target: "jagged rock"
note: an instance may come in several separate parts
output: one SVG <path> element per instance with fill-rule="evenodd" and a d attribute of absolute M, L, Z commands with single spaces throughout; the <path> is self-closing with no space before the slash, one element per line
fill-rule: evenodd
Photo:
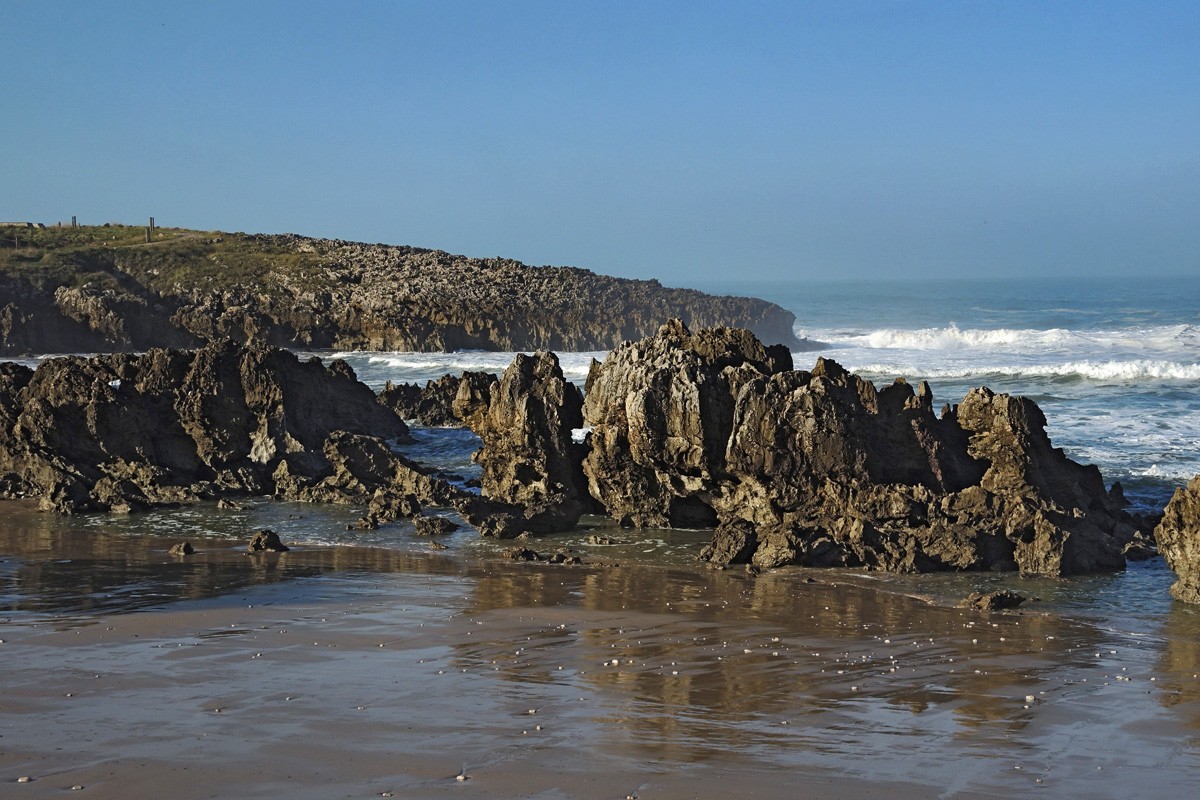
<path fill-rule="evenodd" d="M 1164 557 L 1177 578 L 1170 591 L 1175 598 L 1183 602 L 1200 603 L 1200 476 L 1196 476 L 1185 486 L 1177 489 L 1166 507 L 1162 518 L 1154 532 L 1159 551 Z"/>
<path fill-rule="evenodd" d="M 183 542 L 173 545 L 168 551 L 169 554 L 177 556 L 184 556 L 193 554 L 195 552 L 193 546 L 188 542 Z"/>
<path fill-rule="evenodd" d="M 1157 557 L 1159 554 L 1153 534 L 1148 534 L 1139 529 L 1130 542 L 1124 546 L 1123 552 L 1127 561 L 1145 561 Z"/>
<path fill-rule="evenodd" d="M 962 601 L 961 606 L 990 611 L 1009 609 L 1018 607 L 1028 599 L 1024 596 L 1011 590 L 1001 590 L 996 592 L 984 593 L 977 592 L 969 595 Z"/>
<path fill-rule="evenodd" d="M 287 552 L 290 548 L 282 543 L 277 533 L 268 529 L 263 529 L 255 533 L 248 546 L 249 552 Z"/>
<path fill-rule="evenodd" d="M 426 536 L 431 536 L 450 534 L 458 529 L 458 525 L 448 518 L 439 516 L 418 516 L 414 520 L 417 535 Z"/>
<path fill-rule="evenodd" d="M 152 350 L 144 354 L 54 358 L 44 361 L 36 371 L 8 366 L 0 370 L 0 473 L 5 483 L 22 493 L 38 497 L 42 509 L 69 513 L 92 510 L 120 510 L 273 491 L 274 476 L 285 462 L 292 475 L 311 477 L 328 467 L 322 451 L 333 434 L 348 431 L 398 438 L 408 436 L 403 421 L 376 403 L 372 393 L 336 362 L 328 367 L 313 359 L 304 363 L 286 351 L 256 346 L 242 347 L 226 343 L 192 351 Z"/>
<path fill-rule="evenodd" d="M 460 376 L 446 375 L 434 381 L 429 381 L 423 389 L 415 384 L 394 384 L 389 381 L 378 396 L 380 402 L 406 420 L 414 420 L 426 426 L 460 426 L 468 423 L 482 410 L 486 410 L 493 385 L 497 382 L 497 377 L 489 373 L 467 371 Z"/>
<path fill-rule="evenodd" d="M 757 551 L 759 544 L 755 524 L 743 519 L 735 519 L 727 522 L 718 527 L 711 542 L 702 549 L 699 558 L 703 561 L 719 565 L 738 564 L 749 564 Z"/>
<path fill-rule="evenodd" d="M 1134 538 L 1136 522 L 1105 489 L 1098 469 L 1073 463 L 1049 443 L 1043 415 L 1032 401 L 976 389 L 958 406 L 936 417 L 928 384 L 913 387 L 902 379 L 882 389 L 821 358 L 811 372 L 792 370 L 788 353 L 764 347 L 748 332 L 723 329 L 693 332 L 673 322 L 652 338 L 620 347 L 589 374 L 584 414 L 592 449 L 583 464 L 591 492 L 616 520 L 637 525 L 718 526 L 704 557 L 715 564 L 748 563 L 761 569 L 782 565 L 854 566 L 901 571 L 952 569 L 1010 569 L 1056 575 L 1123 568 L 1123 548 Z"/>
<path fill-rule="evenodd" d="M 590 450 L 583 464 L 590 492 L 616 520 L 640 526 L 710 527 L 718 521 L 710 500 L 723 470 L 736 391 L 749 380 L 792 368 L 790 353 L 783 347 L 766 348 L 746 330 L 722 328 L 692 332 L 681 322 L 673 319 L 652 338 L 624 344 L 610 353 L 602 364 L 594 361 L 585 386 L 584 421 L 590 429 Z"/>
<path fill-rule="evenodd" d="M 519 353 L 492 390 L 487 411 L 476 415 L 473 429 L 484 444 L 473 458 L 482 468 L 481 484 L 484 497 L 524 508 L 525 529 L 541 533 L 574 527 L 585 508 L 589 508 L 581 468 L 583 448 L 572 440 L 572 431 L 582 425 L 582 399 L 577 388 L 564 378 L 557 357 L 553 353 L 541 352 L 531 356 Z"/>

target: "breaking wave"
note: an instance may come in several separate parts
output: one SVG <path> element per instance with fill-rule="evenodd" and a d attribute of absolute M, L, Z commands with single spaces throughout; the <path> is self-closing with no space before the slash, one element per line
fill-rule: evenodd
<path fill-rule="evenodd" d="M 911 350 L 945 352 L 983 350 L 1010 352 L 1059 354 L 1076 353 L 1085 358 L 1098 352 L 1127 351 L 1143 353 L 1179 353 L 1200 346 L 1200 328 L 1192 325 L 1179 325 L 1091 330 L 1045 329 L 963 329 L 952 324 L 942 327 L 911 329 L 888 328 L 865 331 L 801 330 L 797 334 L 826 342 L 835 348 L 850 347 L 878 350 Z"/>
<path fill-rule="evenodd" d="M 1078 379 L 1099 382 L 1127 383 L 1146 380 L 1165 381 L 1200 381 L 1200 363 L 1191 363 L 1151 360 L 1087 362 L 1086 361 L 1021 365 L 1009 364 L 977 364 L 958 366 L 921 366 L 916 364 L 880 363 L 852 364 L 851 368 L 858 372 L 892 376 L 918 376 L 924 378 L 964 379 L 975 378 L 1049 378 Z"/>

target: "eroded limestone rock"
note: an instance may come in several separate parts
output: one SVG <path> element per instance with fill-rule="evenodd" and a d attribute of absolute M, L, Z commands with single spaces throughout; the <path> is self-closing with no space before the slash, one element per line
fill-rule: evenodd
<path fill-rule="evenodd" d="M 762 346 L 749 332 L 718 329 L 693 333 L 680 323 L 664 326 L 655 337 L 618 348 L 589 375 L 585 417 L 592 448 L 583 465 L 593 494 L 615 519 L 635 525 L 718 526 L 702 557 L 717 564 L 858 566 L 899 571 L 1006 569 L 1056 575 L 1123 568 L 1123 548 L 1135 537 L 1135 521 L 1105 489 L 1098 469 L 1074 463 L 1049 443 L 1042 413 L 1032 401 L 976 388 L 959 405 L 935 416 L 931 388 L 899 380 L 882 389 L 822 358 L 811 371 L 792 371 L 789 357 Z"/>
<path fill-rule="evenodd" d="M 1172 595 L 1179 600 L 1191 603 L 1200 603 L 1200 476 L 1196 476 L 1185 486 L 1177 489 L 1165 509 L 1162 519 L 1154 531 L 1159 551 L 1177 576 L 1177 580 L 1171 588 Z"/>

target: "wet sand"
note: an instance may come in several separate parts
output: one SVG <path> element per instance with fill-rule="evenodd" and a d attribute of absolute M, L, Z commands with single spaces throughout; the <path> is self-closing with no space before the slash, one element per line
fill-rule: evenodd
<path fill-rule="evenodd" d="M 56 797 L 78 785 L 80 797 L 279 797 L 786 798 L 1181 797 L 1191 796 L 1200 765 L 1200 628 L 1191 609 L 1172 609 L 1152 631 L 1125 632 L 1042 612 L 989 614 L 926 603 L 852 574 L 792 569 L 762 575 L 646 566 L 575 567 L 510 563 L 463 554 L 332 546 L 250 557 L 224 540 L 196 541 L 200 552 L 183 560 L 165 554 L 170 541 L 0 525 L 0 782 L 4 797 Z"/>

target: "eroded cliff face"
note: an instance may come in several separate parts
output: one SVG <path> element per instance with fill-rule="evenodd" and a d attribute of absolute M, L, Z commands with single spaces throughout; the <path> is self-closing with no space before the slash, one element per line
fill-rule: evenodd
<path fill-rule="evenodd" d="M 696 325 L 740 325 L 769 340 L 794 343 L 793 315 L 776 305 L 752 298 L 710 296 L 694 290 L 665 288 L 656 282 L 619 279 L 569 267 L 532 267 L 508 259 L 474 259 L 438 251 L 284 235 L 206 234 L 184 231 L 152 243 L 108 242 L 108 230 L 99 228 L 95 247 L 66 246 L 67 232 L 50 229 L 36 232 L 41 245 L 19 253 L 0 252 L 0 354 L 139 351 L 154 347 L 193 347 L 215 341 L 253 342 L 286 347 L 417 351 L 488 350 L 603 350 L 648 335 L 673 316 Z"/>
<path fill-rule="evenodd" d="M 865 566 L 890 570 L 1001 569 L 1056 575 L 1123 568 L 1123 550 L 1137 535 L 1136 523 L 1106 491 L 1098 470 L 1072 462 L 1049 443 L 1042 414 L 1032 401 L 976 389 L 956 407 L 934 415 L 931 389 L 898 381 L 882 390 L 822 358 L 811 371 L 793 371 L 789 360 L 765 347 L 746 331 L 717 329 L 695 332 L 673 322 L 652 338 L 618 348 L 589 375 L 584 423 L 591 428 L 590 450 L 583 464 L 591 493 L 613 517 L 631 525 L 719 526 L 705 557 L 717 564 L 748 562 L 762 568 L 791 563 L 821 566 Z"/>

